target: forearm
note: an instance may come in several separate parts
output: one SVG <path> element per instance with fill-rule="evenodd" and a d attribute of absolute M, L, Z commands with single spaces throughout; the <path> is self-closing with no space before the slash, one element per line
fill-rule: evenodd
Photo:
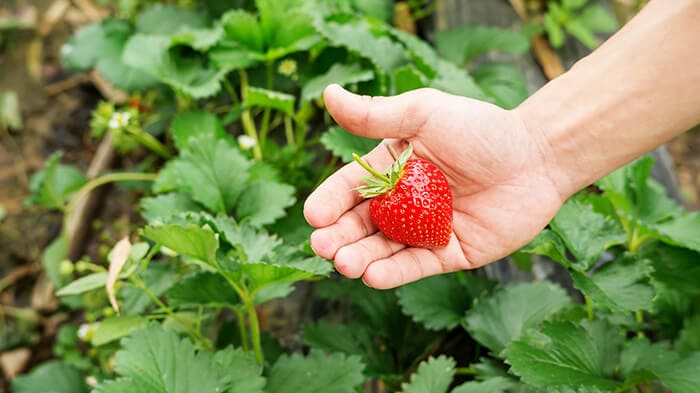
<path fill-rule="evenodd" d="M 562 194 L 566 197 L 615 169 L 658 146 L 674 136 L 700 123 L 700 0 L 652 0 L 639 15 L 593 53 L 580 61 L 569 71 L 548 84 L 515 109 L 527 128 L 543 138 L 543 153 L 549 161 L 550 175 Z"/>

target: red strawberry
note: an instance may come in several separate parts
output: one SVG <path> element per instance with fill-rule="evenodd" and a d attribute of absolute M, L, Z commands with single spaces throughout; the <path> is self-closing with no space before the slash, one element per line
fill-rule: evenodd
<path fill-rule="evenodd" d="M 423 159 L 409 158 L 412 152 L 412 145 L 407 148 L 398 159 L 392 147 L 390 150 L 396 162 L 382 174 L 372 168 L 357 155 L 353 155 L 356 161 L 374 176 L 363 178 L 367 185 L 356 188 L 364 198 L 372 198 L 370 202 L 370 215 L 372 220 L 382 233 L 388 238 L 414 247 L 431 248 L 445 247 L 449 242 L 452 222 L 453 203 L 451 191 L 444 175 L 435 165 Z"/>

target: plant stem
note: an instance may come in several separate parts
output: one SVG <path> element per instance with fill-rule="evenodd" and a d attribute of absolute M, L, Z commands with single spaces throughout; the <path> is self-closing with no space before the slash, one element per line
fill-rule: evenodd
<path fill-rule="evenodd" d="M 357 155 L 358 154 L 353 153 L 353 157 L 356 162 L 365 169 L 373 175 L 378 178 L 388 183 L 391 183 L 391 180 L 386 176 L 380 173 L 367 164 L 362 158 Z"/>
<path fill-rule="evenodd" d="M 642 324 L 644 323 L 644 316 L 642 311 L 641 310 L 635 312 L 635 319 L 637 323 Z M 641 330 L 637 332 L 637 338 L 641 339 L 644 338 L 645 338 L 645 333 Z"/>
<path fill-rule="evenodd" d="M 172 155 L 170 153 L 164 145 L 160 141 L 150 134 L 139 128 L 131 126 L 124 128 L 127 132 L 135 138 L 139 143 L 160 156 L 165 159 L 170 159 Z"/>
<path fill-rule="evenodd" d="M 251 299 L 246 305 L 248 312 L 248 316 L 251 333 L 251 338 L 254 352 L 257 362 L 261 365 L 263 364 L 264 360 L 261 344 L 261 339 L 259 322 L 256 309 Z"/>
<path fill-rule="evenodd" d="M 141 290 L 159 307 L 168 314 L 168 316 L 172 318 L 178 322 L 191 334 L 193 338 L 199 342 L 202 347 L 209 351 L 213 349 L 208 339 L 202 336 L 201 332 L 177 315 L 171 308 L 166 305 L 147 287 L 145 283 L 138 279 L 132 277 L 131 281 L 135 286 Z"/>
<path fill-rule="evenodd" d="M 244 351 L 249 352 L 249 345 L 247 333 L 247 329 L 245 321 L 245 315 L 242 310 L 237 309 L 239 308 L 234 308 L 238 322 L 241 341 L 241 344 Z"/>
<path fill-rule="evenodd" d="M 81 187 L 66 206 L 65 211 L 69 214 L 74 208 L 77 202 L 91 191 L 100 186 L 111 182 L 126 181 L 152 181 L 157 178 L 157 174 L 153 173 L 124 172 L 120 173 L 112 173 L 100 176 L 91 180 Z"/>
<path fill-rule="evenodd" d="M 589 296 L 585 295 L 584 296 L 586 307 L 588 320 L 593 320 L 594 318 L 593 309 L 593 305 L 592 301 Z"/>
<path fill-rule="evenodd" d="M 263 158 L 262 150 L 260 144 L 256 127 L 251 116 L 249 109 L 245 109 L 241 116 L 241 120 L 245 133 L 256 142 L 253 148 L 253 155 L 256 160 L 262 160 Z M 246 71 L 243 69 L 239 69 L 239 73 L 241 81 L 241 95 L 244 105 L 248 92 L 248 77 Z"/>
<path fill-rule="evenodd" d="M 458 375 L 477 375 L 478 371 L 473 367 L 462 367 L 460 368 L 456 368 L 454 372 Z"/>
<path fill-rule="evenodd" d="M 228 79 L 229 78 L 224 78 L 224 86 L 226 90 L 230 96 L 233 104 L 237 106 L 240 102 L 240 100 L 238 97 L 235 90 Z"/>
<path fill-rule="evenodd" d="M 291 117 L 285 114 L 284 118 L 284 122 L 286 141 L 287 139 L 287 145 L 291 146 L 295 144 L 294 131 L 293 133 L 292 121 Z"/>
<path fill-rule="evenodd" d="M 267 107 L 264 111 L 263 116 L 261 123 L 260 135 L 259 136 L 259 142 L 261 150 L 264 150 L 265 144 L 266 144 L 267 136 L 269 129 L 271 113 L 271 109 Z"/>

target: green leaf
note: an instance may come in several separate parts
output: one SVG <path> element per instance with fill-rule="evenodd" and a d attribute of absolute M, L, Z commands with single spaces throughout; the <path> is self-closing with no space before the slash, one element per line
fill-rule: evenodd
<path fill-rule="evenodd" d="M 124 49 L 128 40 L 132 33 L 131 25 L 126 21 L 114 19 L 108 19 L 102 23 L 102 29 L 103 39 L 99 47 L 95 49 L 99 54 L 96 60 L 95 66 L 99 72 L 103 75 L 117 87 L 130 91 L 140 91 L 155 86 L 158 82 L 155 78 L 144 72 L 129 66 L 124 63 L 122 59 Z"/>
<path fill-rule="evenodd" d="M 369 60 L 381 71 L 388 74 L 394 69 L 407 62 L 402 46 L 394 42 L 386 36 L 374 36 L 370 30 L 369 26 L 366 22 L 356 21 L 358 22 L 341 24 L 333 22 L 321 22 L 317 24 L 318 31 L 325 36 L 333 45 L 345 47 L 360 56 Z"/>
<path fill-rule="evenodd" d="M 316 350 L 328 352 L 339 352 L 348 355 L 358 355 L 366 365 L 365 373 L 370 376 L 380 376 L 394 373 L 394 356 L 390 348 L 382 344 L 378 344 L 376 335 L 371 326 L 361 323 L 332 324 L 327 321 L 322 320 L 315 323 L 303 326 L 302 337 L 304 344 Z"/>
<path fill-rule="evenodd" d="M 139 207 L 142 217 L 152 224 L 165 219 L 172 215 L 192 211 L 197 210 L 198 206 L 187 196 L 182 193 L 176 192 L 152 197 L 142 198 L 139 202 Z"/>
<path fill-rule="evenodd" d="M 416 373 L 412 374 L 409 383 L 403 383 L 401 387 L 401 393 L 446 393 L 451 383 L 455 373 L 455 361 L 451 358 L 443 355 L 436 358 L 432 357 L 420 364 Z"/>
<path fill-rule="evenodd" d="M 524 77 L 523 72 L 514 66 L 504 63 L 489 63 L 476 69 L 472 74 L 476 82 L 483 91 L 494 99 L 496 104 L 506 109 L 510 109 L 514 108 L 527 98 L 529 94 L 527 84 Z"/>
<path fill-rule="evenodd" d="M 651 344 L 645 339 L 628 342 L 622 354 L 621 367 L 621 372 L 627 377 L 627 381 L 634 383 L 653 381 L 658 378 L 675 393 L 690 393 L 696 391 L 700 380 L 700 352 L 694 352 L 684 358 L 680 358 L 679 354 L 670 350 L 667 342 Z"/>
<path fill-rule="evenodd" d="M 266 393 L 296 393 L 305 392 L 346 393 L 353 392 L 355 387 L 364 381 L 362 372 L 364 368 L 359 357 L 339 354 L 324 354 L 319 351 L 312 351 L 305 357 L 299 354 L 282 355 L 270 370 Z"/>
<path fill-rule="evenodd" d="M 549 229 L 544 229 L 528 244 L 521 249 L 520 252 L 546 256 L 566 267 L 570 267 L 573 263 L 568 257 L 566 247 L 560 237 Z"/>
<path fill-rule="evenodd" d="M 658 225 L 656 228 L 661 234 L 668 238 L 665 242 L 676 245 L 700 252 L 700 212 L 685 213 L 680 217 Z"/>
<path fill-rule="evenodd" d="M 87 393 L 88 389 L 80 372 L 74 367 L 62 361 L 54 361 L 46 362 L 32 370 L 29 374 L 16 377 L 12 382 L 12 391 L 16 393 Z"/>
<path fill-rule="evenodd" d="M 394 93 L 397 94 L 429 86 L 425 76 L 416 68 L 412 65 L 408 65 L 394 70 L 393 77 Z"/>
<path fill-rule="evenodd" d="M 204 305 L 212 307 L 223 307 L 238 304 L 238 297 L 236 293 L 233 289 L 221 275 L 209 272 L 199 272 L 175 283 L 167 292 L 170 307 L 180 308 Z"/>
<path fill-rule="evenodd" d="M 390 23 L 394 13 L 394 2 L 389 0 L 354 0 L 353 3 L 354 7 L 362 13 L 373 17 L 384 22 Z"/>
<path fill-rule="evenodd" d="M 80 294 L 92 290 L 100 288 L 105 286 L 108 275 L 108 272 L 99 272 L 97 273 L 93 273 L 78 279 L 70 283 L 56 292 L 56 296 L 67 296 Z"/>
<path fill-rule="evenodd" d="M 246 224 L 238 225 L 233 218 L 226 216 L 218 216 L 216 219 L 216 224 L 218 231 L 222 233 L 226 241 L 233 246 L 239 246 L 245 254 L 247 261 L 254 262 L 259 262 L 269 256 L 274 254 L 275 249 L 281 244 L 281 240 L 277 237 L 269 234 L 263 230 L 257 230 L 251 226 Z"/>
<path fill-rule="evenodd" d="M 62 153 L 57 152 L 50 155 L 45 162 L 43 168 L 32 176 L 29 184 L 30 194 L 27 200 L 28 204 L 41 206 L 49 208 L 62 209 L 71 195 L 82 187 L 87 181 L 85 177 L 78 169 L 73 166 L 59 164 Z"/>
<path fill-rule="evenodd" d="M 525 35 L 520 32 L 515 32 L 494 27 L 480 26 L 461 26 L 454 29 L 441 31 L 435 35 L 435 44 L 438 54 L 444 58 L 460 66 L 465 65 L 477 56 L 492 51 L 502 51 L 518 55 L 525 53 L 529 50 L 529 41 Z"/>
<path fill-rule="evenodd" d="M 432 80 L 430 86 L 452 94 L 484 100 L 489 100 L 489 98 L 481 89 L 467 72 L 450 62 L 441 59 L 438 63 L 437 74 L 436 78 Z"/>
<path fill-rule="evenodd" d="M 275 109 L 280 111 L 290 116 L 294 116 L 295 97 L 288 94 L 256 87 L 249 87 L 248 92 L 244 100 L 244 105 L 247 107 L 255 107 Z"/>
<path fill-rule="evenodd" d="M 656 282 L 662 283 L 677 290 L 690 295 L 695 295 L 700 294 L 700 288 L 697 284 L 700 279 L 700 253 L 681 248 L 676 248 L 664 245 L 658 245 L 648 256 L 653 265 L 653 271 L 651 275 Z"/>
<path fill-rule="evenodd" d="M 567 21 L 564 27 L 567 32 L 577 39 L 589 49 L 592 50 L 599 46 L 599 42 L 595 36 L 592 31 L 588 29 L 585 25 L 579 23 L 577 19 L 572 19 Z"/>
<path fill-rule="evenodd" d="M 614 16 L 609 11 L 599 4 L 590 4 L 582 10 L 580 14 L 575 19 L 589 30 L 595 33 L 610 33 L 618 29 L 618 24 Z"/>
<path fill-rule="evenodd" d="M 138 32 L 151 35 L 170 35 L 184 27 L 195 28 L 203 28 L 208 26 L 209 21 L 205 15 L 197 11 L 180 7 L 163 5 L 157 5 L 139 13 L 136 20 L 136 28 Z"/>
<path fill-rule="evenodd" d="M 218 24 L 210 28 L 194 28 L 187 26 L 183 26 L 176 32 L 170 35 L 170 46 L 173 47 L 181 45 L 188 46 L 201 51 L 208 50 L 220 41 L 223 36 L 223 28 Z"/>
<path fill-rule="evenodd" d="M 222 17 L 222 25 L 227 37 L 234 40 L 244 47 L 250 50 L 261 53 L 264 51 L 264 42 L 261 27 L 256 17 L 252 14 L 240 9 L 234 9 L 225 13 Z"/>
<path fill-rule="evenodd" d="M 72 72 L 87 71 L 94 67 L 100 55 L 100 48 L 104 40 L 104 33 L 101 22 L 96 22 L 84 26 L 77 31 L 61 48 L 61 63 L 65 69 Z"/>
<path fill-rule="evenodd" d="M 543 25 L 545 30 L 548 36 L 549 40 L 553 47 L 557 48 L 561 47 L 564 43 L 565 39 L 564 32 L 561 26 L 555 20 L 550 13 L 544 14 Z"/>
<path fill-rule="evenodd" d="M 93 334 L 91 340 L 91 344 L 95 346 L 100 346 L 121 338 L 126 336 L 135 331 L 143 328 L 148 325 L 148 318 L 141 316 L 116 316 L 114 317 L 107 318 L 100 322 Z"/>
<path fill-rule="evenodd" d="M 216 68 L 209 63 L 207 56 L 185 46 L 170 47 L 171 41 L 169 37 L 155 36 L 138 33 L 130 37 L 124 49 L 123 60 L 126 65 L 136 68 L 153 76 L 177 90 L 196 99 L 209 97 L 218 93 L 221 88 L 221 81 L 228 70 Z M 149 56 L 143 56 L 146 52 Z"/>
<path fill-rule="evenodd" d="M 456 274 L 434 276 L 400 287 L 397 292 L 399 303 L 404 313 L 410 316 L 415 321 L 423 324 L 426 328 L 434 330 L 452 329 L 460 323 L 466 310 L 470 308 L 472 299 L 465 287 L 459 281 Z"/>
<path fill-rule="evenodd" d="M 247 68 L 254 65 L 260 61 L 260 55 L 250 49 L 244 47 L 236 41 L 232 39 L 224 37 L 209 51 L 209 59 L 219 68 L 226 71 L 226 72 L 237 69 Z"/>
<path fill-rule="evenodd" d="M 212 266 L 216 266 L 216 251 L 219 245 L 217 237 L 213 231 L 192 224 L 184 225 L 178 225 L 171 224 L 167 225 L 148 226 L 143 229 L 143 235 L 157 243 L 185 256 L 204 262 Z"/>
<path fill-rule="evenodd" d="M 319 257 L 313 257 L 309 258 L 301 259 L 280 260 L 275 263 L 240 263 L 240 270 L 248 277 L 252 288 L 260 288 L 274 283 L 295 282 L 310 278 L 316 276 L 328 276 L 333 269 L 332 265 L 327 261 Z"/>
<path fill-rule="evenodd" d="M 146 328 L 136 332 L 122 341 L 123 348 L 116 354 L 115 363 L 116 372 L 132 381 L 133 393 L 210 392 L 221 392 L 225 391 L 236 370 L 227 370 L 228 374 L 222 375 L 210 354 L 206 352 L 197 352 L 191 342 L 187 339 L 181 340 L 174 331 L 165 329 L 155 323 Z"/>
<path fill-rule="evenodd" d="M 240 195 L 245 189 L 249 176 L 247 171 L 251 164 L 235 146 L 227 139 L 218 139 L 212 135 L 204 135 L 189 139 L 189 146 L 187 150 L 182 151 L 180 157 L 172 161 L 172 167 L 166 166 L 167 171 L 172 171 L 167 180 L 177 182 L 178 188 L 190 194 L 194 200 L 200 203 L 210 211 L 228 214 L 233 209 Z M 163 170 L 159 176 L 163 176 Z"/>
<path fill-rule="evenodd" d="M 272 223 L 285 214 L 285 209 L 295 203 L 295 188 L 289 185 L 265 180 L 257 180 L 249 184 L 242 194 L 236 211 L 236 215 L 239 220 L 245 220 L 253 226 L 260 226 Z"/>
<path fill-rule="evenodd" d="M 440 60 L 435 50 L 425 41 L 419 38 L 415 35 L 396 28 L 387 28 L 388 33 L 392 35 L 396 39 L 403 45 L 413 61 L 415 66 L 419 70 L 429 79 L 434 78 L 438 68 L 438 64 Z"/>
<path fill-rule="evenodd" d="M 191 138 L 205 135 L 212 136 L 216 139 L 225 139 L 226 132 L 217 117 L 211 113 L 200 111 L 189 111 L 191 112 L 178 113 L 173 119 L 171 126 L 171 131 L 175 145 L 179 151 L 188 150 L 189 142 Z"/>
<path fill-rule="evenodd" d="M 700 358 L 700 352 L 693 352 L 692 354 L 668 366 L 657 367 L 655 371 L 663 383 L 667 386 L 675 393 L 693 393 L 697 391 L 697 387 L 700 386 Z"/>
<path fill-rule="evenodd" d="M 345 162 L 353 162 L 352 154 L 355 153 L 362 155 L 366 154 L 379 144 L 380 140 L 376 139 L 372 139 L 355 135 L 346 131 L 339 127 L 335 126 L 328 129 L 321 137 L 322 144 Z"/>
<path fill-rule="evenodd" d="M 453 393 L 483 393 L 487 392 L 492 393 L 508 393 L 515 390 L 518 384 L 511 379 L 503 377 L 494 377 L 481 381 L 470 381 L 458 386 L 450 392 Z"/>
<path fill-rule="evenodd" d="M 570 271 L 575 286 L 588 296 L 596 307 L 617 312 L 628 312 L 651 309 L 654 290 L 648 283 L 648 278 L 653 269 L 649 260 L 637 260 L 627 261 L 619 259 L 610 262 L 594 272 L 589 277 L 578 271 Z"/>
<path fill-rule="evenodd" d="M 270 60 L 276 59 L 294 51 L 308 49 L 320 40 L 315 30 L 310 16 L 299 11 L 300 2 L 296 0 L 289 1 L 273 0 L 255 0 L 260 16 L 260 23 L 267 50 L 266 57 Z"/>
<path fill-rule="evenodd" d="M 148 264 L 145 276 L 145 284 L 155 296 L 160 297 L 180 278 L 177 271 L 168 263 L 157 263 L 153 261 Z M 143 315 L 148 307 L 154 304 L 152 299 L 142 290 L 126 282 L 118 294 L 122 297 L 121 307 L 122 315 Z"/>
<path fill-rule="evenodd" d="M 683 328 L 680 333 L 678 338 L 675 343 L 675 349 L 682 355 L 686 355 L 692 352 L 700 352 L 700 315 L 697 315 L 685 320 Z"/>
<path fill-rule="evenodd" d="M 586 205 L 574 200 L 568 200 L 561 208 L 550 224 L 552 231 L 561 237 L 564 242 L 576 258 L 576 263 L 572 266 L 579 270 L 587 270 L 597 261 L 605 250 L 615 245 L 622 244 L 626 241 L 625 233 L 616 222 L 594 211 L 591 205 Z"/>
<path fill-rule="evenodd" d="M 512 341 L 518 339 L 526 330 L 534 327 L 550 315 L 571 304 L 570 300 L 565 291 L 557 285 L 541 282 L 533 282 L 504 287 L 491 295 L 476 300 L 471 310 L 467 311 L 465 319 L 465 327 L 476 340 L 490 349 L 495 354 L 499 354 Z"/>
<path fill-rule="evenodd" d="M 618 330 L 601 321 L 585 321 L 580 324 L 565 321 L 557 322 L 544 322 L 539 331 L 531 331 L 509 345 L 505 352 L 506 362 L 512 366 L 511 371 L 520 376 L 524 382 L 536 386 L 565 385 L 575 387 L 583 385 L 605 389 L 613 389 L 621 384 L 611 378 L 619 358 L 619 352 L 623 337 Z"/>
<path fill-rule="evenodd" d="M 223 350 L 217 351 L 214 355 L 214 361 L 218 369 L 219 374 L 228 377 L 229 381 L 228 393 L 263 393 L 265 390 L 266 379 L 261 375 L 262 371 L 262 366 L 258 365 L 255 359 L 251 353 L 245 353 L 241 348 L 235 349 L 230 346 Z"/>
<path fill-rule="evenodd" d="M 349 65 L 339 63 L 335 63 L 328 71 L 323 74 L 316 76 L 305 83 L 302 88 L 302 101 L 309 101 L 321 97 L 324 89 L 330 84 L 335 83 L 345 86 L 355 83 L 367 81 L 374 78 L 374 73 L 370 70 L 364 69 L 360 64 L 356 63 Z"/>
<path fill-rule="evenodd" d="M 62 234 L 54 239 L 42 252 L 41 260 L 43 268 L 54 287 L 59 288 L 66 284 L 67 278 L 60 273 L 60 266 L 63 261 L 67 259 L 68 243 L 68 237 L 64 234 Z"/>

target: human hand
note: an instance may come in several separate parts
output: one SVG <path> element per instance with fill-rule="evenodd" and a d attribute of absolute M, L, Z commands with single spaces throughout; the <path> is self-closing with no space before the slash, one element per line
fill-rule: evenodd
<path fill-rule="evenodd" d="M 370 220 L 368 203 L 353 189 L 362 184 L 361 177 L 368 174 L 358 163 L 350 163 L 329 177 L 307 199 L 304 209 L 306 220 L 317 229 L 311 236 L 311 246 L 319 256 L 333 260 L 338 271 L 349 278 L 361 278 L 369 286 L 382 289 L 395 287 L 432 275 L 482 266 L 512 253 L 536 236 L 557 212 L 565 198 L 550 178 L 549 146 L 544 136 L 526 128 L 515 111 L 508 111 L 484 102 L 451 95 L 431 89 L 421 89 L 393 97 L 361 97 L 348 92 L 337 85 L 330 85 L 323 94 L 327 109 L 340 126 L 353 133 L 372 138 L 387 138 L 364 158 L 369 164 L 380 171 L 392 163 L 393 159 L 385 144 L 391 144 L 399 152 L 404 150 L 409 142 L 413 143 L 414 155 L 430 161 L 443 171 L 451 187 L 454 201 L 453 230 L 448 247 L 434 250 L 410 247 L 387 239 Z"/>

